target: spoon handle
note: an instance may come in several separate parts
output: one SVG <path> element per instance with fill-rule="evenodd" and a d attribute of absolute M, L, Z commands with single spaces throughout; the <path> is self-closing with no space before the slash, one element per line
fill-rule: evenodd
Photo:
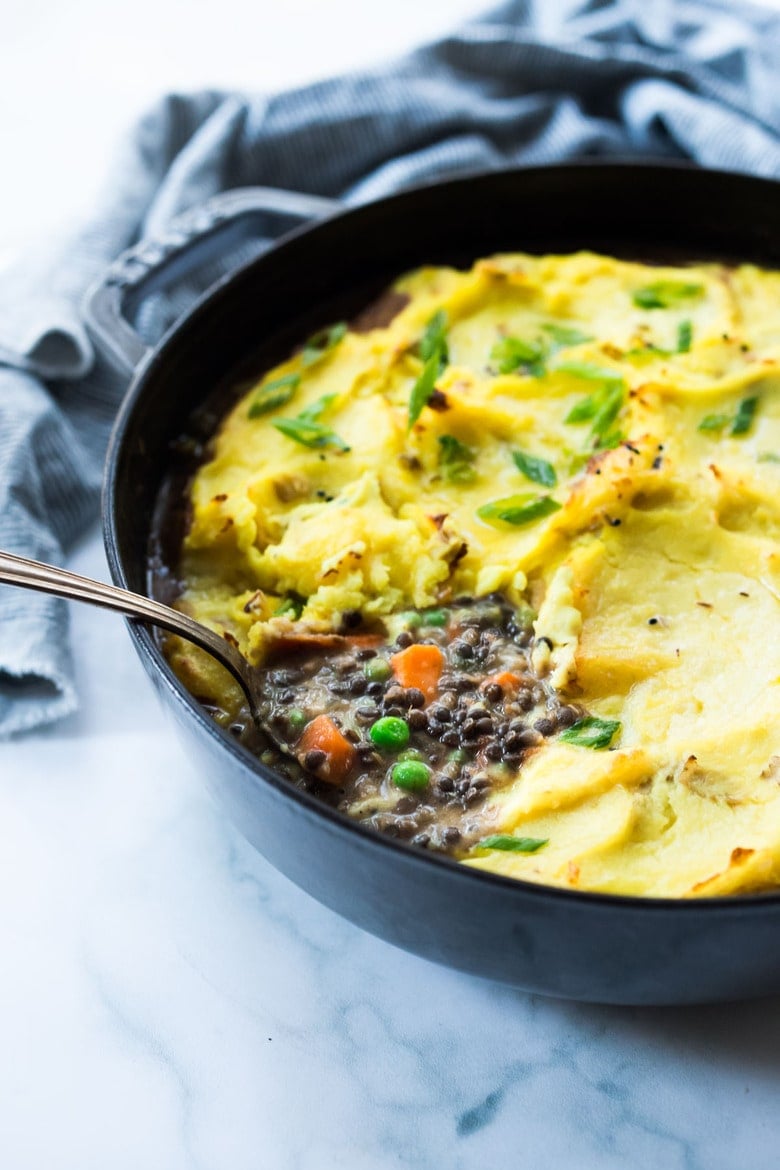
<path fill-rule="evenodd" d="M 234 677 L 246 694 L 252 710 L 257 710 L 249 676 L 251 668 L 239 651 L 218 634 L 187 615 L 143 595 L 76 574 L 64 569 L 0 550 L 0 583 L 10 584 L 92 604 L 121 613 L 128 617 L 155 625 L 181 636 L 205 650 L 218 660 Z"/>

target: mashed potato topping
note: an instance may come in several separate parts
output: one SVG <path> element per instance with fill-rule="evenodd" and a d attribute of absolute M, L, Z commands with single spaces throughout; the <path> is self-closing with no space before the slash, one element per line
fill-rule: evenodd
<path fill-rule="evenodd" d="M 274 627 L 293 620 L 308 629 L 338 629 L 345 613 L 367 620 L 498 592 L 534 620 L 533 666 L 562 699 L 619 728 L 608 743 L 592 745 L 556 735 L 535 748 L 479 811 L 484 830 L 504 845 L 469 849 L 465 863 L 517 878 L 581 889 L 674 897 L 722 894 L 773 887 L 780 879 L 780 277 L 751 266 L 652 267 L 584 253 L 570 256 L 502 255 L 478 262 L 468 271 L 428 267 L 401 278 L 393 288 L 399 311 L 381 328 L 328 328 L 254 386 L 226 418 L 191 486 L 192 521 L 182 549 L 183 609 L 236 639 L 252 661 L 261 662 Z M 221 678 L 202 665 L 197 693 L 234 703 Z M 506 845 L 509 837 L 546 842 L 528 853 Z M 191 683 L 191 654 L 177 665 Z"/>

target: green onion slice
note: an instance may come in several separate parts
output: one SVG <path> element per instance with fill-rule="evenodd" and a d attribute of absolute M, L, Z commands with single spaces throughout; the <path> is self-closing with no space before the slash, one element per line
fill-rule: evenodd
<path fill-rule="evenodd" d="M 435 388 L 435 383 L 441 371 L 440 355 L 437 351 L 430 356 L 425 365 L 422 372 L 412 388 L 408 409 L 408 424 L 407 429 L 411 429 L 418 420 L 423 409 L 428 403 Z"/>
<path fill-rule="evenodd" d="M 602 380 L 602 385 L 591 394 L 574 405 L 565 418 L 566 423 L 573 424 L 590 421 L 592 434 L 598 441 L 597 446 L 602 448 L 619 443 L 622 438 L 613 426 L 625 402 L 625 384 L 622 378 L 615 376 L 612 371 L 601 371 L 608 374 L 608 378 Z M 596 374 L 580 375 L 576 375 L 597 378 Z"/>
<path fill-rule="evenodd" d="M 446 311 L 440 309 L 431 318 L 419 343 L 419 355 L 423 362 L 426 362 L 436 354 L 439 358 L 441 370 L 445 367 L 449 359 L 447 339 L 448 319 Z"/>
<path fill-rule="evenodd" d="M 691 320 L 683 320 L 678 324 L 677 339 L 677 353 L 681 354 L 689 352 L 691 348 L 693 335 L 693 326 Z"/>
<path fill-rule="evenodd" d="M 248 416 L 251 419 L 264 415 L 284 405 L 291 400 L 298 388 L 301 378 L 298 373 L 291 373 L 279 377 L 261 386 L 249 407 Z"/>
<path fill-rule="evenodd" d="M 334 393 L 323 396 L 316 400 L 300 412 L 299 418 L 306 421 L 311 422 L 317 421 L 324 412 L 330 408 L 337 399 L 338 395 Z"/>
<path fill-rule="evenodd" d="M 529 480 L 547 487 L 554 487 L 557 483 L 557 477 L 556 472 L 552 464 L 545 460 L 514 449 L 511 456 L 518 470 Z"/>
<path fill-rule="evenodd" d="M 346 452 L 351 448 L 333 430 L 319 423 L 300 418 L 274 420 L 272 425 L 288 438 L 310 448 L 322 448 L 329 447 Z"/>
<path fill-rule="evenodd" d="M 475 459 L 475 452 L 463 442 L 454 436 L 447 434 L 438 436 L 439 454 L 439 466 L 446 480 L 457 483 L 464 483 L 473 482 L 476 477 L 476 471 L 472 465 Z"/>
<path fill-rule="evenodd" d="M 446 333 L 449 318 L 444 310 L 439 310 L 430 318 L 419 344 L 419 354 L 424 363 L 424 367 L 413 387 L 409 400 L 407 429 L 411 430 L 433 394 L 436 380 L 446 367 L 449 357 Z"/>
<path fill-rule="evenodd" d="M 575 404 L 566 416 L 564 421 L 568 424 L 575 424 L 591 420 L 597 412 L 598 408 L 598 402 L 596 394 L 585 398 Z"/>
<path fill-rule="evenodd" d="M 323 412 L 327 410 L 338 396 L 334 394 L 324 396 L 313 403 L 294 418 L 281 418 L 273 420 L 272 425 L 289 439 L 311 448 L 322 448 L 329 447 L 346 452 L 351 448 L 331 429 L 318 421 Z"/>
<path fill-rule="evenodd" d="M 544 360 L 547 355 L 547 347 L 542 342 L 528 342 L 515 337 L 505 337 L 494 344 L 490 353 L 490 361 L 494 363 L 500 374 L 509 374 L 521 369 L 527 374 L 534 377 L 543 377 L 546 371 Z"/>
<path fill-rule="evenodd" d="M 573 724 L 560 735 L 560 741 L 594 749 L 603 749 L 608 747 L 621 726 L 620 721 L 610 720 L 605 720 L 592 716 L 587 716 Z"/>
<path fill-rule="evenodd" d="M 624 388 L 622 383 L 610 383 L 598 397 L 597 409 L 593 417 L 592 430 L 595 436 L 602 438 L 606 437 L 622 408 L 624 401 Z"/>
<path fill-rule="evenodd" d="M 297 594 L 293 593 L 286 597 L 274 611 L 274 616 L 288 616 L 295 620 L 300 618 L 306 603 L 306 599 Z"/>
<path fill-rule="evenodd" d="M 623 378 L 620 373 L 609 367 L 602 367 L 590 362 L 564 362 L 556 366 L 556 372 L 563 372 L 575 377 L 598 382 L 623 385 Z"/>
<path fill-rule="evenodd" d="M 705 416 L 698 424 L 698 430 L 704 432 L 720 432 L 729 425 L 729 434 L 733 436 L 742 436 L 750 431 L 759 402 L 759 396 L 752 396 L 741 400 L 734 415 L 723 413 L 714 414 Z"/>
<path fill-rule="evenodd" d="M 528 837 L 518 837 L 511 835 L 492 835 L 481 840 L 475 848 L 524 853 L 528 854 L 536 852 L 548 843 L 549 839 L 539 839 Z"/>
<path fill-rule="evenodd" d="M 625 437 L 624 433 L 618 428 L 596 436 L 595 450 L 600 451 L 616 449 L 623 441 Z"/>
<path fill-rule="evenodd" d="M 549 496 L 535 496 L 529 493 L 524 493 L 489 502 L 477 509 L 477 515 L 482 519 L 493 524 L 500 522 L 516 526 L 521 526 L 547 516 L 560 509 L 561 505 Z"/>
<path fill-rule="evenodd" d="M 320 330 L 314 334 L 306 341 L 302 353 L 302 361 L 304 366 L 309 366 L 315 363 L 339 344 L 347 334 L 348 328 L 346 322 L 341 321 Z"/>
<path fill-rule="evenodd" d="M 584 333 L 578 329 L 574 327 L 563 326 L 555 323 L 550 323 L 542 326 L 543 330 L 549 335 L 554 343 L 561 347 L 566 347 L 579 345 L 592 341 L 593 337 Z"/>
<path fill-rule="evenodd" d="M 697 429 L 702 432 L 721 431 L 731 420 L 730 416 L 726 414 L 721 413 L 704 416 L 699 423 Z"/>
<path fill-rule="evenodd" d="M 704 285 L 672 280 L 661 280 L 634 291 L 632 297 L 634 304 L 643 309 L 664 309 L 677 307 L 682 303 L 698 298 L 704 294 Z"/>
<path fill-rule="evenodd" d="M 732 436 L 742 435 L 747 433 L 750 429 L 755 415 L 759 400 L 758 396 L 753 396 L 744 399 L 739 403 L 730 432 Z"/>

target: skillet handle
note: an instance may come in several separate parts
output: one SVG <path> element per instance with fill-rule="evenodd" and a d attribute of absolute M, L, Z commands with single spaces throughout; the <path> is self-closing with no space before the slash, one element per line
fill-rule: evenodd
<path fill-rule="evenodd" d="M 295 221 L 326 218 L 342 209 L 337 201 L 317 196 L 265 187 L 250 187 L 223 192 L 174 219 L 163 237 L 140 242 L 121 254 L 104 275 L 87 293 L 82 307 L 86 326 L 95 341 L 120 370 L 131 374 L 151 351 L 125 315 L 128 309 L 137 307 L 143 297 L 176 281 L 202 265 L 223 255 L 226 249 L 265 232 L 269 215 Z"/>

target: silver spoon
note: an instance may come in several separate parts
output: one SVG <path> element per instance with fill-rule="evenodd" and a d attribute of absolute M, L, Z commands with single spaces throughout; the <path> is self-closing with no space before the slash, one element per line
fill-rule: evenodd
<path fill-rule="evenodd" d="M 260 712 L 260 672 L 227 640 L 189 616 L 152 599 L 118 587 L 100 582 L 42 562 L 0 551 L 0 583 L 15 585 L 88 603 L 119 612 L 131 618 L 157 626 L 179 635 L 202 648 L 220 662 L 237 681 L 246 696 L 253 719 L 265 734 L 286 753 L 292 755 L 291 749 L 270 730 Z"/>

